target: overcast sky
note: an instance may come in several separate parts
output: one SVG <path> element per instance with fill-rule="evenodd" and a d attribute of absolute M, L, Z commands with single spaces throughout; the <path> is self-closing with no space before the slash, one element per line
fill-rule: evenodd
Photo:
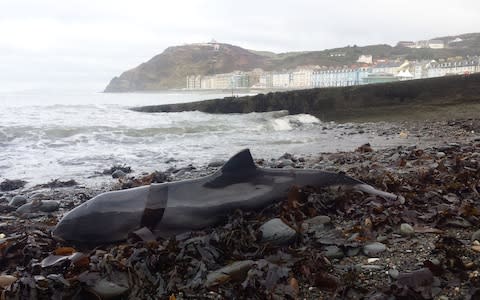
<path fill-rule="evenodd" d="M 254 0 L 177 0 L 173 1 L 147 0 L 126 1 L 118 0 L 0 0 L 0 91 L 51 87 L 102 90 L 112 77 L 143 62 L 160 53 L 168 46 L 215 40 L 251 49 L 279 52 L 307 50 L 319 50 L 356 44 L 361 45 L 385 43 L 394 45 L 398 40 L 415 40 L 480 31 L 480 0 L 367 0 L 316 0 Z"/>

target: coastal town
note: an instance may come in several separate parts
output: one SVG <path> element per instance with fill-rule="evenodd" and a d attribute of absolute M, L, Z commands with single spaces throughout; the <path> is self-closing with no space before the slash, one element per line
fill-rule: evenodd
<path fill-rule="evenodd" d="M 454 75 L 467 75 L 480 72 L 480 56 L 458 56 L 435 60 L 417 60 L 376 58 L 368 54 L 359 56 L 356 62 L 351 65 L 323 66 L 319 65 L 304 65 L 288 70 L 265 71 L 259 68 L 248 71 L 236 71 L 228 73 L 207 75 L 192 74 L 186 77 L 186 90 L 254 89 L 290 89 L 321 88 L 351 86 L 387 82 L 430 78 Z M 458 38 L 447 42 L 441 40 L 411 41 L 401 41 L 397 43 L 396 47 L 440 49 L 448 48 L 451 44 L 463 42 Z M 216 43 L 206 43 L 205 46 L 209 46 L 215 51 L 221 51 L 221 46 Z M 329 55 L 333 57 L 341 57 L 346 55 L 345 53 L 332 51 Z"/>

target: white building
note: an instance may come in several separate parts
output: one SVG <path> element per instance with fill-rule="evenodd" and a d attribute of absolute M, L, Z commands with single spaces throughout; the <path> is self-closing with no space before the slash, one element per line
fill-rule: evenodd
<path fill-rule="evenodd" d="M 287 72 L 285 73 L 273 73 L 272 76 L 272 87 L 279 88 L 286 88 L 290 87 L 291 79 L 291 73 Z"/>
<path fill-rule="evenodd" d="M 358 63 L 372 64 L 373 62 L 373 56 L 371 55 L 360 55 L 358 59 L 357 60 Z"/>
<path fill-rule="evenodd" d="M 403 69 L 405 70 L 402 70 L 397 74 L 394 76 L 396 77 L 400 80 L 402 81 L 405 80 L 410 80 L 414 79 L 414 75 L 410 73 L 411 72 L 407 69 Z"/>
<path fill-rule="evenodd" d="M 372 69 L 365 67 L 361 67 L 359 68 L 340 68 L 319 70 L 315 70 L 312 75 L 312 86 L 321 88 L 326 87 L 333 87 L 350 86 L 364 84 L 364 80 L 370 73 Z"/>
<path fill-rule="evenodd" d="M 199 75 L 192 75 L 186 77 L 186 88 L 189 89 L 201 89 L 201 76 Z"/>
<path fill-rule="evenodd" d="M 441 40 L 429 40 L 428 43 L 428 47 L 432 49 L 441 49 L 445 48 L 445 43 Z"/>
<path fill-rule="evenodd" d="M 383 73 L 395 75 L 400 71 L 400 68 L 403 64 L 403 62 L 395 61 L 386 61 L 388 62 L 383 62 L 375 64 L 372 68 L 372 73 Z"/>
<path fill-rule="evenodd" d="M 440 77 L 448 75 L 463 75 L 468 74 L 475 73 L 480 71 L 479 58 L 472 58 L 474 59 L 469 59 L 458 61 L 451 61 L 435 63 L 432 63 L 428 69 L 428 77 Z"/>
<path fill-rule="evenodd" d="M 413 63 L 412 64 L 411 69 L 413 77 L 413 79 L 418 79 L 427 78 L 428 76 L 428 67 L 429 69 L 432 62 L 432 61 L 425 60 L 423 61 L 417 61 Z"/>
<path fill-rule="evenodd" d="M 294 88 L 304 88 L 311 87 L 312 85 L 312 80 L 313 70 L 311 69 L 300 69 L 302 70 L 298 70 L 291 73 L 291 79 L 290 86 Z"/>

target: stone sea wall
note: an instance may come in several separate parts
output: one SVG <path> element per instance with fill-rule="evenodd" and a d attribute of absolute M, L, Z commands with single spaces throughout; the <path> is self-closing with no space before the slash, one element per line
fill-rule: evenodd
<path fill-rule="evenodd" d="M 172 112 L 196 110 L 209 113 L 242 113 L 287 110 L 292 114 L 307 113 L 318 117 L 323 120 L 348 121 L 406 119 L 431 119 L 459 117 L 474 117 L 480 110 L 480 73 L 467 76 L 455 76 L 358 86 L 346 87 L 300 90 L 262 94 L 242 97 L 231 97 L 188 103 L 139 107 L 133 110 L 144 112 Z"/>

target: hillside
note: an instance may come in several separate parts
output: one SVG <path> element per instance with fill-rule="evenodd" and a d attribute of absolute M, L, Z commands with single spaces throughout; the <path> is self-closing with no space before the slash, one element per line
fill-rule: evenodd
<path fill-rule="evenodd" d="M 185 76 L 190 75 L 206 75 L 231 72 L 236 70 L 249 71 L 255 68 L 260 68 L 266 71 L 289 69 L 304 65 L 319 65 L 328 66 L 349 65 L 355 63 L 359 56 L 371 54 L 376 59 L 385 58 L 394 59 L 398 58 L 411 60 L 430 59 L 438 59 L 456 56 L 465 56 L 480 55 L 480 32 L 460 35 L 435 38 L 447 42 L 460 37 L 460 42 L 450 43 L 448 48 L 442 49 L 414 49 L 402 47 L 393 47 L 389 45 L 349 46 L 340 48 L 317 51 L 296 52 L 275 54 L 271 52 L 248 50 L 237 46 L 226 44 L 192 44 L 167 48 L 164 52 L 134 68 L 123 73 L 118 77 L 113 78 L 106 88 L 104 92 L 118 92 L 151 91 L 185 87 Z M 345 56 L 331 56 L 335 53 L 341 53 Z"/>

